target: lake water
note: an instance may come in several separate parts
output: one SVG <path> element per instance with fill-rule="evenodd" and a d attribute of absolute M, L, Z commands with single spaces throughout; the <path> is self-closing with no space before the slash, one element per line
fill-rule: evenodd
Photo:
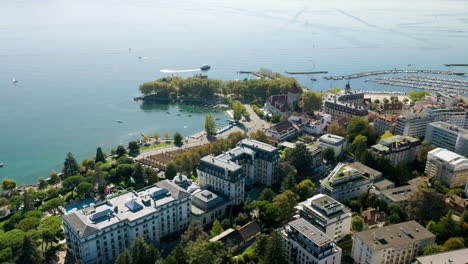
<path fill-rule="evenodd" d="M 21 183 L 34 183 L 39 176 L 47 177 L 50 169 L 59 169 L 67 152 L 71 151 L 80 159 L 93 155 L 97 146 L 103 146 L 106 150 L 139 137 L 140 133 L 159 133 L 180 131 L 185 136 L 203 129 L 204 114 L 176 116 L 178 105 L 159 105 L 144 107 L 131 99 L 138 94 L 137 86 L 142 82 L 162 77 L 161 69 L 193 69 L 206 63 L 212 65 L 209 77 L 225 79 L 241 79 L 246 76 L 235 73 L 241 70 L 255 70 L 263 66 L 279 72 L 292 71 L 327 70 L 331 75 L 348 74 L 371 70 L 401 68 L 450 70 L 443 63 L 468 63 L 468 1 L 401 1 L 350 1 L 280 0 L 244 1 L 208 0 L 204 1 L 182 0 L 176 1 L 124 0 L 22 0 L 1 0 L 0 5 L 0 161 L 6 164 L 0 171 L 0 178 L 12 178 Z M 309 80 L 310 76 L 297 76 L 300 82 L 310 89 L 319 90 L 345 86 L 343 81 Z M 376 90 L 389 88 L 373 83 L 364 83 L 362 79 L 350 80 L 352 88 Z M 11 81 L 13 76 L 20 81 L 15 87 Z M 217 117 L 226 120 L 225 114 L 217 112 Z M 458 71 L 468 70 L 460 67 L 451 69 Z M 180 76 L 192 76 L 188 72 Z M 118 118 L 124 124 L 116 124 Z"/>

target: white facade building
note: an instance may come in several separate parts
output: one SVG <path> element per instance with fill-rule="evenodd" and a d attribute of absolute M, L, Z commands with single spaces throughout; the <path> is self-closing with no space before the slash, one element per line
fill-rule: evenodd
<path fill-rule="evenodd" d="M 137 191 L 130 191 L 112 198 L 103 203 L 63 215 L 64 230 L 69 251 L 80 263 L 91 264 L 111 263 L 126 247 L 130 245 L 138 235 L 159 244 L 161 237 L 184 230 L 191 222 L 190 194 L 168 180 L 164 180 L 153 185 Z"/>
<path fill-rule="evenodd" d="M 468 156 L 468 130 L 450 124 L 442 121 L 436 121 L 438 122 L 428 123 L 426 130 L 425 139 L 435 146 L 449 150 L 464 156 Z"/>
<path fill-rule="evenodd" d="M 450 188 L 462 187 L 465 185 L 468 178 L 468 159 L 458 154 L 448 150 L 441 148 L 437 148 L 428 152 L 426 165 L 425 170 L 426 175 L 434 177 L 434 179 L 439 180 L 443 184 L 450 186 Z"/>
<path fill-rule="evenodd" d="M 299 203 L 298 208 L 300 216 L 312 224 L 334 240 L 337 241 L 341 239 L 350 232 L 352 214 L 350 209 L 329 196 L 323 194 L 319 194 L 310 198 L 303 202 Z"/>
<path fill-rule="evenodd" d="M 422 254 L 424 247 L 435 242 L 435 235 L 415 221 L 410 221 L 391 225 L 355 233 L 353 243 L 351 256 L 356 263 L 380 264 L 384 263 L 395 264 L 408 264 L 412 263 L 415 257 Z"/>
<path fill-rule="evenodd" d="M 346 139 L 343 137 L 331 134 L 325 134 L 319 138 L 318 143 L 319 146 L 324 149 L 331 148 L 334 150 L 335 156 L 336 157 L 340 155 L 346 148 Z"/>
<path fill-rule="evenodd" d="M 320 264 L 337 264 L 341 263 L 342 250 L 332 241 L 334 240 L 301 217 L 287 224 L 281 233 L 286 242 L 286 247 L 288 263 L 295 264 L 309 264 L 313 263 Z"/>

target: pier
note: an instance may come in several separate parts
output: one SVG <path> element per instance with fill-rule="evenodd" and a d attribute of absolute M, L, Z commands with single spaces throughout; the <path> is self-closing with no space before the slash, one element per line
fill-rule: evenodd
<path fill-rule="evenodd" d="M 299 74 L 326 74 L 329 72 L 327 71 L 313 71 L 297 72 L 293 72 L 285 71 L 286 74 L 292 74 L 290 75 Z"/>
<path fill-rule="evenodd" d="M 452 75 L 465 75 L 465 73 L 463 72 L 440 71 L 432 70 L 400 70 L 394 69 L 396 70 L 391 70 L 373 71 L 354 74 L 349 75 L 333 76 L 324 76 L 323 78 L 327 80 L 338 80 L 349 79 L 358 78 L 376 75 L 387 74 L 391 74 L 404 73 L 408 74 L 419 73 L 433 74 Z"/>
<path fill-rule="evenodd" d="M 450 67 L 451 66 L 468 66 L 468 64 L 444 64 L 444 66 Z"/>
<path fill-rule="evenodd" d="M 243 74 L 251 74 L 259 78 L 264 78 L 273 80 L 276 79 L 272 77 L 267 75 L 263 75 L 258 72 L 250 71 L 239 71 L 236 73 Z"/>
<path fill-rule="evenodd" d="M 375 82 L 380 84 L 398 86 L 411 88 L 425 90 L 435 91 L 456 94 L 468 94 L 468 81 L 453 79 L 441 78 L 430 76 L 409 75 L 411 76 L 401 76 L 388 78 L 386 77 L 376 78 L 368 81 Z"/>

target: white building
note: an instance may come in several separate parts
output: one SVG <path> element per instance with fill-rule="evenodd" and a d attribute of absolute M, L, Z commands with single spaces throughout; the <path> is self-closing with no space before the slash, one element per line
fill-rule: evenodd
<path fill-rule="evenodd" d="M 284 228 L 281 233 L 286 242 L 286 247 L 288 263 L 301 264 L 308 264 L 312 263 L 321 264 L 337 264 L 341 263 L 342 250 L 334 243 L 332 238 L 331 238 L 301 217 L 287 224 Z"/>
<path fill-rule="evenodd" d="M 254 174 L 249 176 L 251 180 L 254 184 L 255 182 L 263 184 L 269 186 L 280 181 L 279 168 L 280 154 L 279 156 L 278 148 L 272 146 L 272 145 L 255 140 L 245 139 L 240 142 L 239 146 L 247 149 L 251 149 L 254 153 L 254 166 L 253 170 Z"/>
<path fill-rule="evenodd" d="M 437 148 L 428 152 L 426 165 L 425 170 L 426 175 L 434 177 L 434 179 L 439 180 L 443 184 L 450 186 L 450 188 L 461 187 L 465 185 L 468 178 L 468 159 L 460 155 L 448 150 L 441 148 Z"/>
<path fill-rule="evenodd" d="M 424 247 L 435 242 L 435 235 L 415 221 L 409 221 L 403 223 L 395 224 L 355 233 L 353 243 L 351 256 L 356 263 L 381 264 L 381 263 L 404 264 L 408 264 L 412 263 L 415 257 L 422 254 Z"/>
<path fill-rule="evenodd" d="M 425 136 L 426 128 L 428 123 L 434 122 L 435 115 L 426 113 L 410 113 L 403 116 L 398 117 L 395 133 L 398 135 L 421 138 Z"/>
<path fill-rule="evenodd" d="M 418 257 L 416 258 L 416 262 L 413 263 L 416 264 L 465 264 L 467 263 L 468 255 L 468 248 L 464 248 L 462 249 L 452 250 L 450 251 L 439 253 L 424 256 Z"/>
<path fill-rule="evenodd" d="M 324 129 L 331 123 L 332 118 L 330 114 L 321 114 L 320 118 L 318 120 L 306 122 L 303 131 L 306 133 L 316 135 L 321 135 L 324 133 Z"/>
<path fill-rule="evenodd" d="M 193 193 L 192 197 L 191 204 L 192 219 L 199 222 L 203 225 L 207 225 L 211 223 L 216 219 L 222 219 L 227 213 L 227 208 L 231 205 L 231 201 L 225 195 L 217 194 L 210 190 L 206 189 L 204 190 L 199 190 Z"/>
<path fill-rule="evenodd" d="M 329 196 L 337 200 L 340 200 L 344 198 L 354 198 L 358 197 L 362 194 L 367 193 L 372 186 L 374 180 L 382 175 L 381 173 L 359 163 L 359 167 L 363 168 L 367 168 L 367 172 L 351 164 L 339 163 L 326 178 L 321 181 L 321 187 L 320 192 Z M 375 171 L 377 174 L 369 173 L 369 171 Z"/>
<path fill-rule="evenodd" d="M 468 156 L 468 130 L 450 124 L 442 121 L 436 121 L 438 122 L 429 123 L 426 129 L 425 140 L 438 147 L 447 149 L 454 152 L 464 156 Z"/>
<path fill-rule="evenodd" d="M 419 151 L 421 145 L 421 141 L 416 138 L 398 135 L 390 137 L 383 139 L 381 139 L 378 144 L 371 146 L 370 152 L 373 156 L 377 158 L 381 157 L 389 160 L 391 164 L 395 166 L 399 164 L 405 164 L 413 162 L 416 158 Z"/>
<path fill-rule="evenodd" d="M 63 220 L 68 250 L 81 263 L 99 264 L 112 262 L 124 249 L 130 245 L 138 235 L 156 243 L 160 243 L 160 238 L 170 234 L 184 230 L 191 222 L 190 194 L 168 180 L 164 180 L 153 185 L 137 191 L 130 191 L 114 197 L 103 203 L 63 215 Z"/>
<path fill-rule="evenodd" d="M 285 141 L 289 139 L 297 136 L 302 130 L 302 128 L 295 123 L 289 120 L 285 120 L 285 121 L 280 122 L 272 126 L 265 131 L 266 135 L 271 138 L 276 140 L 278 143 L 281 142 Z"/>
<path fill-rule="evenodd" d="M 329 196 L 323 194 L 319 194 L 310 198 L 303 202 L 299 203 L 298 208 L 300 216 L 312 224 L 334 240 L 337 241 L 341 239 L 350 232 L 352 214 L 350 209 Z"/>
<path fill-rule="evenodd" d="M 331 148 L 334 150 L 335 156 L 336 157 L 340 155 L 346 148 L 346 139 L 343 137 L 331 134 L 325 134 L 319 138 L 318 143 L 319 146 L 324 149 Z"/>

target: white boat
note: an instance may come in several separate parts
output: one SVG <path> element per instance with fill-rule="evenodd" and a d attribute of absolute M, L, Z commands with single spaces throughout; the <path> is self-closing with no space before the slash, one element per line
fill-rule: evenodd
<path fill-rule="evenodd" d="M 122 123 L 124 122 L 120 120 L 116 120 L 117 123 Z"/>
<path fill-rule="evenodd" d="M 12 80 L 13 81 L 11 82 L 16 84 L 18 81 L 18 79 L 17 81 L 14 77 Z"/>
<path fill-rule="evenodd" d="M 203 64 L 200 68 L 200 70 L 205 71 L 210 69 L 212 67 L 206 64 Z"/>
<path fill-rule="evenodd" d="M 0 163 L 0 168 L 4 166 L 4 163 Z"/>

